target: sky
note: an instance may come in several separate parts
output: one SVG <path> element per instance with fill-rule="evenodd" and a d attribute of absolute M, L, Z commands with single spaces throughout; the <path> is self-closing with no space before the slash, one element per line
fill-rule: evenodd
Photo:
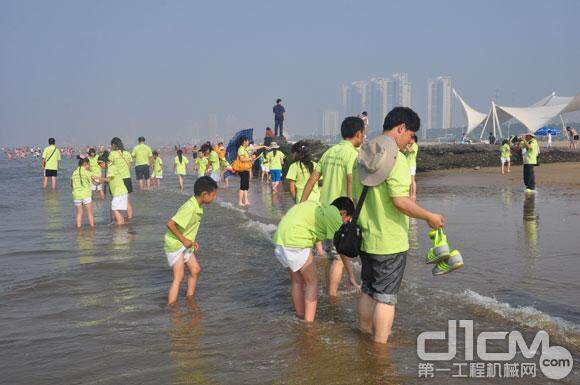
<path fill-rule="evenodd" d="M 453 85 L 469 104 L 485 112 L 498 89 L 500 104 L 521 106 L 535 102 L 553 91 L 568 97 L 580 92 L 580 42 L 577 24 L 580 19 L 580 0 L 396 1 L 295 1 L 95 0 L 0 0 L 0 145 L 44 144 L 51 135 L 60 143 L 83 144 L 108 143 L 114 135 L 131 144 L 142 134 L 153 144 L 174 144 L 193 139 L 227 139 L 228 129 L 254 127 L 260 131 L 273 123 L 272 107 L 276 98 L 281 97 L 287 106 L 286 131 L 294 137 L 318 131 L 323 109 L 337 109 L 340 84 L 406 71 L 412 84 L 412 107 L 426 120 L 427 79 L 442 75 L 453 76 Z M 210 132 L 210 115 L 217 116 L 218 132 Z"/>

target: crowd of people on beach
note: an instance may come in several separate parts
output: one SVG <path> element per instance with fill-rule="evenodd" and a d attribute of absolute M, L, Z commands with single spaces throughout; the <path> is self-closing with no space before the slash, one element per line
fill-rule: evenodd
<path fill-rule="evenodd" d="M 172 166 L 180 190 L 184 190 L 187 175 L 192 172 L 197 178 L 193 187 L 193 196 L 184 203 L 168 221 L 164 241 L 164 249 L 173 277 L 168 294 L 168 305 L 178 302 L 180 286 L 187 273 L 186 297 L 193 298 L 201 269 L 197 257 L 200 246 L 195 240 L 204 214 L 203 207 L 215 201 L 219 184 L 227 188 L 231 175 L 239 176 L 238 206 L 249 206 L 248 192 L 251 178 L 269 184 L 272 195 L 285 193 L 282 187 L 284 163 L 289 162 L 285 176 L 294 205 L 282 218 L 273 237 L 274 256 L 289 273 L 291 285 L 290 291 L 296 317 L 307 322 L 315 321 L 318 292 L 317 256 L 326 258 L 326 294 L 336 298 L 345 270 L 347 276 L 346 287 L 360 293 L 358 308 L 360 330 L 371 335 L 375 342 L 386 343 L 391 333 L 398 293 L 404 272 L 409 244 L 408 236 L 409 218 L 424 220 L 433 230 L 431 234 L 435 247 L 428 252 L 427 263 L 435 263 L 434 275 L 446 274 L 463 266 L 463 261 L 454 264 L 443 233 L 446 218 L 421 207 L 417 202 L 417 188 L 415 177 L 417 166 L 419 117 L 411 108 L 395 107 L 384 119 L 382 135 L 367 141 L 368 121 L 365 114 L 345 118 L 341 125 L 341 141 L 327 149 L 318 161 L 313 160 L 310 142 L 303 140 L 292 143 L 290 161 L 275 140 L 280 137 L 267 128 L 263 144 L 257 146 L 246 137 L 239 137 L 235 159 L 229 163 L 223 141 L 214 145 L 209 141 L 197 146 L 175 146 Z M 141 136 L 130 153 L 120 138 L 113 137 L 109 147 L 86 147 L 86 154 L 77 155 L 78 165 L 70 175 L 73 203 L 76 208 L 76 227 L 82 227 L 84 212 L 93 228 L 92 198 L 104 200 L 106 189 L 110 191 L 112 216 L 118 226 L 135 216 L 130 198 L 133 191 L 131 172 L 132 163 L 140 191 L 159 188 L 164 175 L 164 163 L 159 150 L 153 150 Z M 527 190 L 535 190 L 534 166 L 538 163 L 539 147 L 534 134 L 526 134 L 522 138 L 514 137 L 504 140 L 500 148 L 502 173 L 510 172 L 512 150 L 521 153 L 524 160 L 524 179 Z M 72 151 L 57 148 L 55 138 L 50 138 L 47 147 L 42 151 L 43 187 L 55 189 L 60 160 L 65 156 L 72 157 Z M 337 248 L 344 234 L 348 235 L 351 228 L 355 229 L 357 248 L 361 263 L 360 284 L 354 270 L 351 256 L 338 252 Z M 277 134 L 281 134 L 283 114 L 279 100 L 274 108 Z"/>

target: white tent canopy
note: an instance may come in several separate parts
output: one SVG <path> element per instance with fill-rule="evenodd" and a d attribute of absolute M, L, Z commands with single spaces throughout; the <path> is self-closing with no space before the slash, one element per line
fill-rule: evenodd
<path fill-rule="evenodd" d="M 458 93 L 454 88 L 453 92 L 461 104 L 465 113 L 467 120 L 467 128 L 465 134 L 467 135 L 483 122 L 485 120 L 487 115 L 476 110 L 469 106 Z"/>

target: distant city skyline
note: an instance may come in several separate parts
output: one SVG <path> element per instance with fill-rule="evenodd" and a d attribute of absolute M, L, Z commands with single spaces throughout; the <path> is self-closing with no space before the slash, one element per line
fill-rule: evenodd
<path fill-rule="evenodd" d="M 428 80 L 427 87 L 427 120 L 426 129 L 448 129 L 452 127 L 452 78 L 449 76 L 440 76 Z"/>

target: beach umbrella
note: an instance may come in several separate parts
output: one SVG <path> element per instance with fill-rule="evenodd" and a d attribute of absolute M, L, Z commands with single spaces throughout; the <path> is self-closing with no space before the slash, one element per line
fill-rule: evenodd
<path fill-rule="evenodd" d="M 534 134 L 537 136 L 546 136 L 549 134 L 551 134 L 553 136 L 557 136 L 559 133 L 558 129 L 554 126 L 544 126 L 536 131 Z"/>
<path fill-rule="evenodd" d="M 240 145 L 240 138 L 243 137 L 247 138 L 251 143 L 253 140 L 253 128 L 245 129 L 237 132 L 230 140 L 227 146 L 226 151 L 226 158 L 230 164 L 234 162 L 237 158 L 237 152 Z"/>

